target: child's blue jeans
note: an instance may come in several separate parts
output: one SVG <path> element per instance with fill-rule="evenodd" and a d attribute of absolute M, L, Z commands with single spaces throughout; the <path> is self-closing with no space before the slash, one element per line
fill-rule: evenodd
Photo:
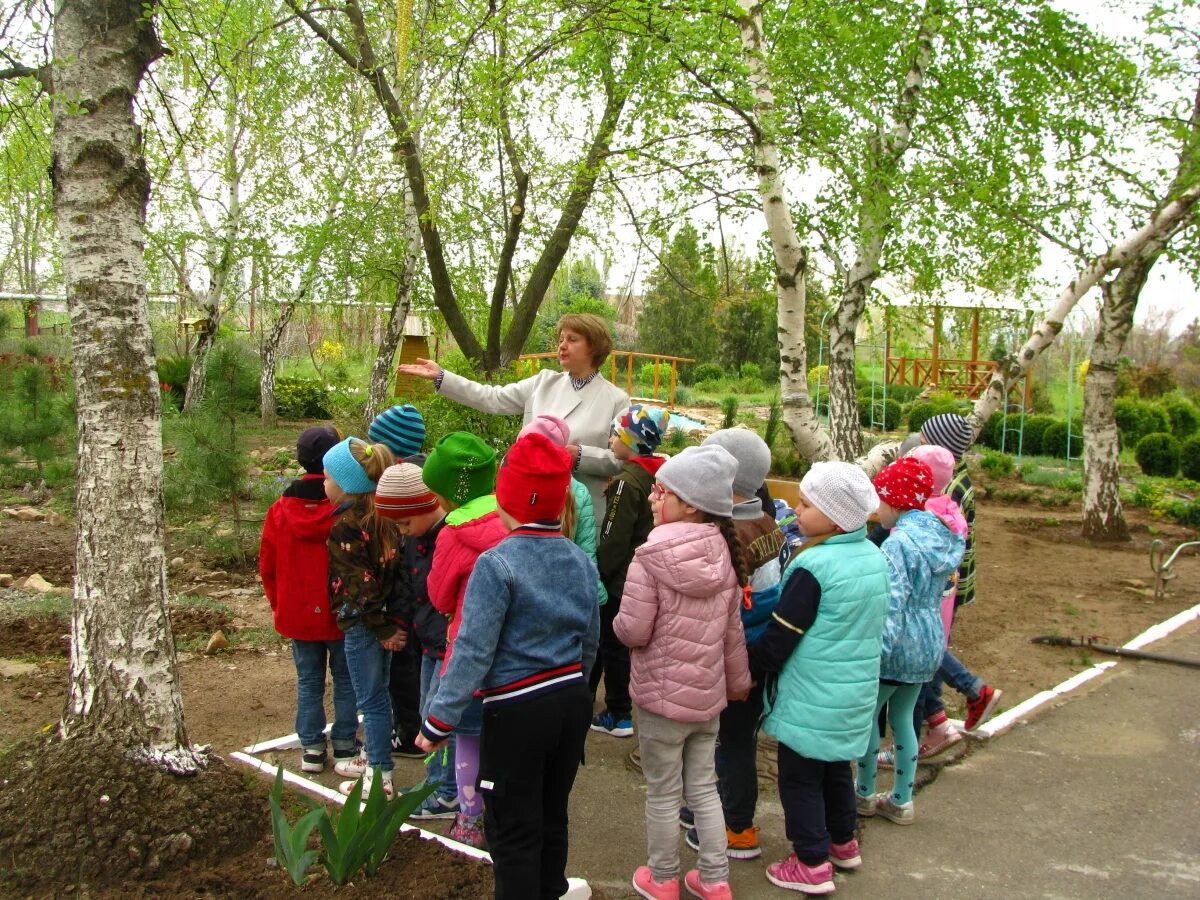
<path fill-rule="evenodd" d="M 355 695 L 346 661 L 343 640 L 318 641 L 292 640 L 292 650 L 297 676 L 297 708 L 295 726 L 302 746 L 307 749 L 324 749 L 326 741 L 324 732 L 327 723 L 324 701 L 327 668 L 332 677 L 334 718 L 331 734 L 334 751 L 352 750 L 355 745 L 358 725 Z"/>
<path fill-rule="evenodd" d="M 365 736 L 365 747 L 369 766 L 389 773 L 395 767 L 391 757 L 392 717 L 389 684 L 390 652 L 384 649 L 377 637 L 363 625 L 357 624 L 345 633 L 345 655 L 358 706 L 362 713 Z"/>

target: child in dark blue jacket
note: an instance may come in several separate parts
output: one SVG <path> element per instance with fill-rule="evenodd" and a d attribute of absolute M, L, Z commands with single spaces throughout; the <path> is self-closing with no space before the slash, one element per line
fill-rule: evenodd
<path fill-rule="evenodd" d="M 580 763 L 592 713 L 587 677 L 595 660 L 599 634 L 596 569 L 583 551 L 561 533 L 559 520 L 570 483 L 571 455 L 541 434 L 529 434 L 514 443 L 497 475 L 496 496 L 500 516 L 511 534 L 479 556 L 468 583 L 454 652 L 427 712 L 417 745 L 431 751 L 449 736 L 477 690 L 485 697 L 478 789 L 485 803 L 485 828 L 494 864 L 495 896 L 501 900 L 556 899 L 567 891 L 568 799 Z"/>

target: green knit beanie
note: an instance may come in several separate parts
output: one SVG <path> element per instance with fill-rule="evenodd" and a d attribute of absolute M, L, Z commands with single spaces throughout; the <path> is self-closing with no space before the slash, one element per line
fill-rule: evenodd
<path fill-rule="evenodd" d="M 494 492 L 497 469 L 497 453 L 474 434 L 463 432 L 453 432 L 440 439 L 430 453 L 422 468 L 422 480 L 430 490 L 460 506 L 477 498 Z"/>

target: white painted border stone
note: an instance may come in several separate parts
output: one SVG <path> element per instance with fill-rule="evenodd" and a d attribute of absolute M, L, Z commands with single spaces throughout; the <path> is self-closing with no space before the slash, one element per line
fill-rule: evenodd
<path fill-rule="evenodd" d="M 292 734 L 257 744 L 229 754 L 233 759 L 258 770 L 269 776 L 274 776 L 277 766 L 254 757 L 254 753 L 299 746 L 297 735 Z M 401 825 L 401 832 L 416 831 L 423 839 L 437 841 L 451 850 L 481 861 L 491 864 L 492 860 L 489 853 L 449 839 L 442 835 L 406 823 Z M 283 773 L 284 781 L 328 801 L 344 805 L 347 798 L 338 791 L 333 790 L 317 782 L 285 769 Z M 586 880 L 578 878 L 569 878 L 567 891 L 560 900 L 589 900 L 593 894 Z"/>

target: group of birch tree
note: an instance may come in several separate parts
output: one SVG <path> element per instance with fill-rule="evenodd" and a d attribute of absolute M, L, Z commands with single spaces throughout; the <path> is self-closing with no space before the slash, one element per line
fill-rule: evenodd
<path fill-rule="evenodd" d="M 1033 276 L 1044 239 L 1073 250 L 1076 271 L 1062 273 L 1043 320 L 1020 351 L 1002 361 L 973 415 L 977 429 L 1062 328 L 1066 316 L 1097 284 L 1103 287 L 1105 317 L 1088 395 L 1088 495 L 1103 534 L 1114 511 L 1111 446 L 1103 422 L 1112 357 L 1151 265 L 1182 243 L 1198 197 L 1196 3 L 1178 0 L 1147 17 L 1161 41 L 1105 38 L 1043 0 L 890 2 L 703 0 L 668 5 L 631 0 L 430 3 L 348 0 L 332 6 L 289 0 L 276 7 L 239 0 L 103 3 L 72 0 L 55 9 L 52 46 L 18 35 L 11 17 L 0 61 L 7 129 L 53 103 L 52 189 L 72 326 L 80 421 L 78 555 L 71 694 L 64 732 L 99 722 L 178 770 L 201 764 L 184 735 L 166 612 L 162 541 L 160 405 L 146 303 L 147 265 L 216 324 L 244 292 L 257 292 L 271 310 L 264 352 L 264 410 L 268 409 L 278 341 L 296 307 L 386 283 L 390 317 L 371 392 L 371 408 L 381 405 L 403 319 L 414 303 L 435 307 L 458 346 L 487 371 L 504 366 L 523 351 L 555 273 L 581 230 L 598 243 L 616 212 L 630 215 L 642 244 L 663 232 L 664 212 L 711 205 L 719 216 L 764 221 L 775 267 L 784 418 L 801 453 L 811 459 L 856 458 L 862 450 L 854 383 L 854 339 L 876 281 L 884 275 L 928 295 L 961 285 L 1040 300 Z M 836 288 L 830 334 L 830 428 L 819 423 L 807 393 L 804 330 L 807 278 L 818 268 Z M 48 231 L 25 228 L 9 242 L 26 255 L 44 253 Z M 188 388 L 188 403 L 203 392 L 203 343 Z M 35 22 L 43 7 L 28 2 L 18 12 Z"/>

